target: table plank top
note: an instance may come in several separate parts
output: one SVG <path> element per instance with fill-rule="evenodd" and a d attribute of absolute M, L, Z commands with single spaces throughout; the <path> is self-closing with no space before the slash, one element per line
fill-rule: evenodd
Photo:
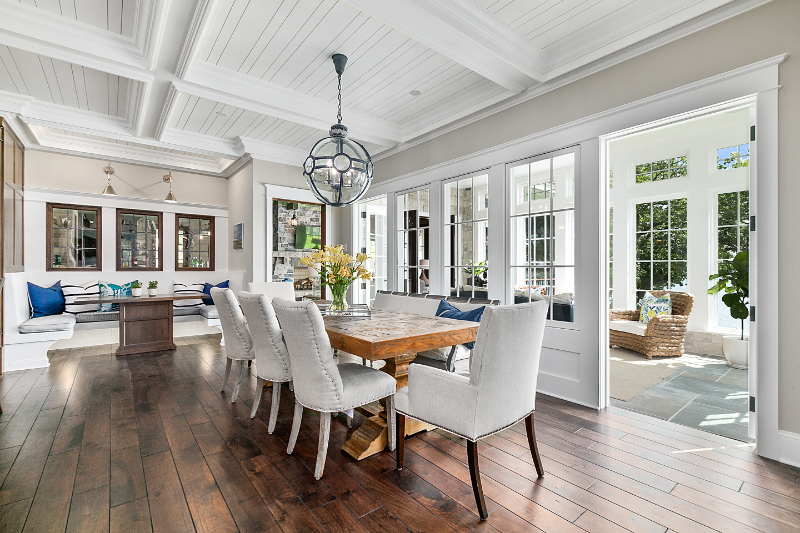
<path fill-rule="evenodd" d="M 198 292 L 194 293 L 183 293 L 177 294 L 173 293 L 159 294 L 156 296 L 148 296 L 145 291 L 141 296 L 121 295 L 116 295 L 89 297 L 80 297 L 76 298 L 76 303 L 89 304 L 116 303 L 151 303 L 189 299 L 202 299 L 211 297 L 207 294 Z"/>
<path fill-rule="evenodd" d="M 383 360 L 406 354 L 471 342 L 476 339 L 479 323 L 393 311 L 372 309 L 372 317 L 347 317 L 325 316 L 325 325 L 332 347 L 371 360 Z"/>

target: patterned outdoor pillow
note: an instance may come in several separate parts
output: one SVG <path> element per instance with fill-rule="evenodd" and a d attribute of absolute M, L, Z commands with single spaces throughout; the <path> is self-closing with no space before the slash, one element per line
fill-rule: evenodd
<path fill-rule="evenodd" d="M 126 296 L 131 296 L 131 286 L 133 282 L 130 282 L 121 286 L 119 285 L 109 283 L 100 281 L 99 283 L 101 296 L 111 296 L 115 295 Z M 119 304 L 113 304 L 109 303 L 107 304 L 101 304 L 100 308 L 100 312 L 119 311 Z"/>
<path fill-rule="evenodd" d="M 173 293 L 177 294 L 188 293 L 203 293 L 205 286 L 205 282 L 200 282 L 187 284 L 176 282 L 173 283 Z M 203 305 L 203 300 L 200 298 L 197 299 L 183 300 L 176 300 L 172 303 L 174 308 L 198 308 Z"/>
<path fill-rule="evenodd" d="M 86 304 L 76 303 L 76 298 L 95 297 L 100 296 L 99 281 L 93 281 L 83 285 L 62 284 L 61 286 L 65 299 L 65 312 L 75 314 L 86 312 L 94 312 L 100 310 L 100 304 Z"/>
<path fill-rule="evenodd" d="M 648 323 L 653 317 L 661 315 L 672 315 L 672 304 L 669 293 L 657 298 L 647 291 L 642 301 L 642 305 L 639 320 L 642 323 Z"/>

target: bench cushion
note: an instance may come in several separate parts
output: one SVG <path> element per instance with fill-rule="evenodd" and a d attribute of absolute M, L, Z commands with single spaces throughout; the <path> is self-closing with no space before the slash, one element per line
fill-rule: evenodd
<path fill-rule="evenodd" d="M 634 334 L 640 336 L 644 336 L 648 325 L 637 321 L 609 321 L 609 329 L 616 331 Z"/>
<path fill-rule="evenodd" d="M 119 318 L 119 311 L 111 311 L 109 312 L 94 312 L 80 313 L 76 315 L 77 323 L 83 323 L 110 321 L 118 322 Z"/>
<path fill-rule="evenodd" d="M 173 307 L 173 316 L 178 316 L 199 315 L 201 308 L 196 307 Z M 193 301 L 192 299 L 188 301 Z"/>
<path fill-rule="evenodd" d="M 60 314 L 34 318 L 29 319 L 18 326 L 19 333 L 36 333 L 58 331 L 67 331 L 72 329 L 76 322 L 75 316 L 68 314 Z"/>
<path fill-rule="evenodd" d="M 200 308 L 200 314 L 204 317 L 208 319 L 218 319 L 219 317 L 218 311 L 214 305 L 206 306 Z"/>

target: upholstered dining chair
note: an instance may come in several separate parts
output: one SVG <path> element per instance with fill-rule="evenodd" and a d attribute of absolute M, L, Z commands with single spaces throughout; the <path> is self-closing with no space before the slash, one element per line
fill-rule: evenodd
<path fill-rule="evenodd" d="M 423 365 L 409 365 L 408 387 L 396 392 L 395 406 L 398 414 L 398 444 L 397 463 L 398 469 L 403 469 L 405 417 L 428 423 L 467 440 L 468 461 L 474 494 L 481 519 L 486 520 L 488 515 L 480 480 L 477 445 L 478 440 L 499 432 L 525 419 L 529 446 L 539 478 L 544 475 L 535 437 L 534 428 L 535 399 L 540 356 L 548 304 L 544 300 L 525 304 L 504 306 L 489 306 L 485 310 L 479 327 L 469 375 L 453 373 Z"/>
<path fill-rule="evenodd" d="M 395 379 L 381 371 L 355 363 L 345 363 L 337 365 L 320 310 L 314 302 L 295 302 L 275 297 L 272 302 L 281 325 L 292 368 L 296 401 L 292 428 L 286 453 L 293 453 L 300 428 L 304 407 L 320 412 L 320 428 L 317 460 L 314 475 L 319 480 L 323 473 L 330 431 L 331 413 L 350 410 L 386 397 L 389 449 L 395 449 L 394 410 Z"/>
<path fill-rule="evenodd" d="M 291 364 L 289 358 L 288 351 L 284 343 L 280 327 L 269 297 L 263 294 L 255 294 L 243 291 L 238 294 L 238 298 L 245 317 L 253 342 L 256 364 L 257 385 L 250 418 L 254 418 L 262 396 L 265 381 L 272 381 L 272 400 L 267 433 L 272 434 L 276 424 L 280 399 L 281 384 L 292 380 Z"/>
<path fill-rule="evenodd" d="M 232 403 L 236 402 L 243 377 L 244 367 L 244 361 L 251 361 L 255 358 L 252 340 L 246 324 L 246 321 L 236 297 L 231 289 L 211 288 L 210 293 L 219 315 L 224 337 L 226 341 L 224 348 L 227 360 L 226 367 L 221 390 L 224 392 L 233 361 L 236 361 L 236 368 L 234 380 L 234 386 L 231 398 Z"/>

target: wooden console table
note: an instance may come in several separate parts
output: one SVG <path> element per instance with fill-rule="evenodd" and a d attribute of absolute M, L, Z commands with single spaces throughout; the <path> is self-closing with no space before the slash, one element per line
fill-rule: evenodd
<path fill-rule="evenodd" d="M 173 339 L 173 304 L 174 300 L 208 298 L 208 294 L 198 293 L 183 293 L 179 294 L 160 294 L 156 296 L 102 296 L 91 298 L 77 298 L 76 302 L 87 304 L 119 304 L 119 346 L 115 355 L 128 355 L 163 350 L 177 349 Z"/>
<path fill-rule="evenodd" d="M 408 367 L 418 352 L 472 342 L 477 338 L 478 323 L 385 310 L 373 310 L 371 317 L 347 317 L 325 316 L 325 325 L 332 347 L 372 361 L 382 360 L 386 363 L 382 370 L 396 379 L 398 390 L 408 385 Z M 363 459 L 382 451 L 388 443 L 385 407 L 378 415 L 370 416 L 343 445 L 342 450 L 357 460 Z M 407 418 L 405 435 L 409 435 L 432 429 L 430 425 Z"/>

